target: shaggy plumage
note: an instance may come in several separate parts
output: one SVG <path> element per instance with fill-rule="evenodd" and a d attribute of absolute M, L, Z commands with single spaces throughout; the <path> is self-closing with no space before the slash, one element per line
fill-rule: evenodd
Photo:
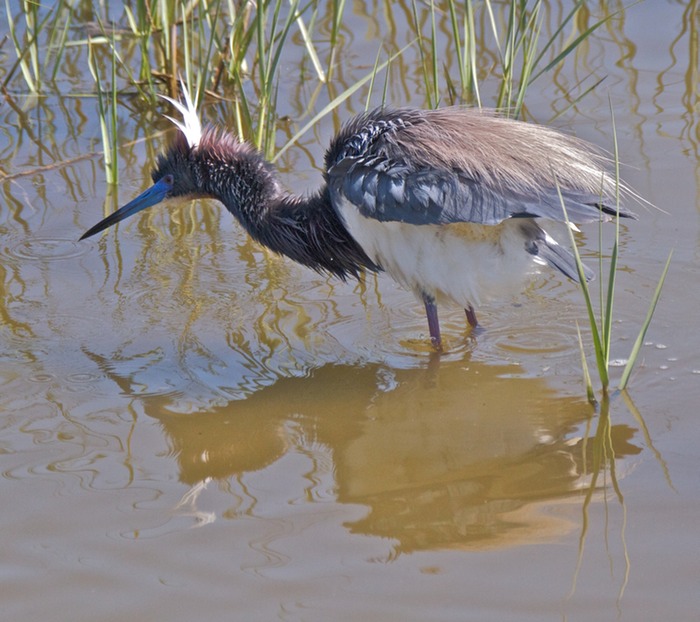
<path fill-rule="evenodd" d="M 183 103 L 170 100 L 184 116 L 177 137 L 158 161 L 152 174 L 154 186 L 91 229 L 82 237 L 88 237 L 142 209 L 170 197 L 208 197 L 220 200 L 254 239 L 270 249 L 318 271 L 324 271 L 344 279 L 367 270 L 384 270 L 424 301 L 433 343 L 440 348 L 437 301 L 447 300 L 465 307 L 469 324 L 476 325 L 475 305 L 516 288 L 533 264 L 549 264 L 574 280 L 578 276 L 573 256 L 547 234 L 536 219 L 566 221 L 560 202 L 560 193 L 572 223 L 610 219 L 615 213 L 616 182 L 604 169 L 604 158 L 590 145 L 551 129 L 503 118 L 491 112 L 451 107 L 439 110 L 378 109 L 352 119 L 333 140 L 325 157 L 324 185 L 308 198 L 290 195 L 281 188 L 272 166 L 253 148 L 231 134 L 209 127 L 202 129 L 189 96 Z M 619 216 L 634 217 L 632 213 L 621 207 Z"/>

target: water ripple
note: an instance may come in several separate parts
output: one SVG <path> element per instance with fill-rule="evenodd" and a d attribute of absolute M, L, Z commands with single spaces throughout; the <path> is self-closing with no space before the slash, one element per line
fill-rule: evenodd
<path fill-rule="evenodd" d="M 575 351 L 576 345 L 576 339 L 575 326 L 563 320 L 546 326 L 534 326 L 522 325 L 516 330 L 508 326 L 502 326 L 491 330 L 489 335 L 493 342 L 493 346 L 510 354 L 533 354 L 556 355 L 568 355 Z"/>
<path fill-rule="evenodd" d="M 24 239 L 5 250 L 7 255 L 16 259 L 37 261 L 70 259 L 86 254 L 89 250 L 89 245 L 80 243 L 79 241 L 67 238 L 37 238 Z"/>

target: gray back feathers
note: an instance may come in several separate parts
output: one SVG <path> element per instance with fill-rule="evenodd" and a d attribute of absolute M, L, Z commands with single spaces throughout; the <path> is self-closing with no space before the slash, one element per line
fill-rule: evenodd
<path fill-rule="evenodd" d="M 352 120 L 333 141 L 326 158 L 327 177 L 332 199 L 343 195 L 358 207 L 363 215 L 385 221 L 394 220 L 416 224 L 444 224 L 463 221 L 494 225 L 510 217 L 540 217 L 563 221 L 564 217 L 557 190 L 558 186 L 565 201 L 569 218 L 574 222 L 585 222 L 615 214 L 615 179 L 605 171 L 605 160 L 598 150 L 583 141 L 546 127 L 500 117 L 493 112 L 469 108 L 447 108 L 435 110 L 400 109 L 378 109 Z M 633 216 L 629 211 L 621 209 L 620 216 Z"/>

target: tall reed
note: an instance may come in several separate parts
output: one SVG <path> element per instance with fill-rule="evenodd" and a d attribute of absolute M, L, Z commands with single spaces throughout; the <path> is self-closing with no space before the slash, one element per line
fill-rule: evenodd
<path fill-rule="evenodd" d="M 91 40 L 88 44 L 88 67 L 96 85 L 98 112 L 103 146 L 105 173 L 107 183 L 115 186 L 118 182 L 118 139 L 117 128 L 118 106 L 116 80 L 117 82 L 117 61 L 113 38 L 112 40 L 111 51 L 111 71 L 109 92 L 105 93 L 102 77 L 100 73 L 99 64 L 95 59 L 96 45 Z"/>

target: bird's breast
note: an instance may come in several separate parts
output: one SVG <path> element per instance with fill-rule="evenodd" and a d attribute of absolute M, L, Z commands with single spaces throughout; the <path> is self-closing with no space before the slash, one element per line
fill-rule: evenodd
<path fill-rule="evenodd" d="M 463 307 L 476 306 L 489 299 L 513 294 L 522 288 L 524 278 L 537 267 L 525 249 L 525 239 L 518 221 L 508 220 L 493 226 L 468 223 L 456 223 L 445 225 L 417 225 L 393 221 L 381 221 L 363 216 L 354 204 L 342 197 L 336 204 L 336 208 L 350 233 L 368 256 L 403 286 L 420 296 L 426 294 L 440 301 L 448 300 Z"/>

